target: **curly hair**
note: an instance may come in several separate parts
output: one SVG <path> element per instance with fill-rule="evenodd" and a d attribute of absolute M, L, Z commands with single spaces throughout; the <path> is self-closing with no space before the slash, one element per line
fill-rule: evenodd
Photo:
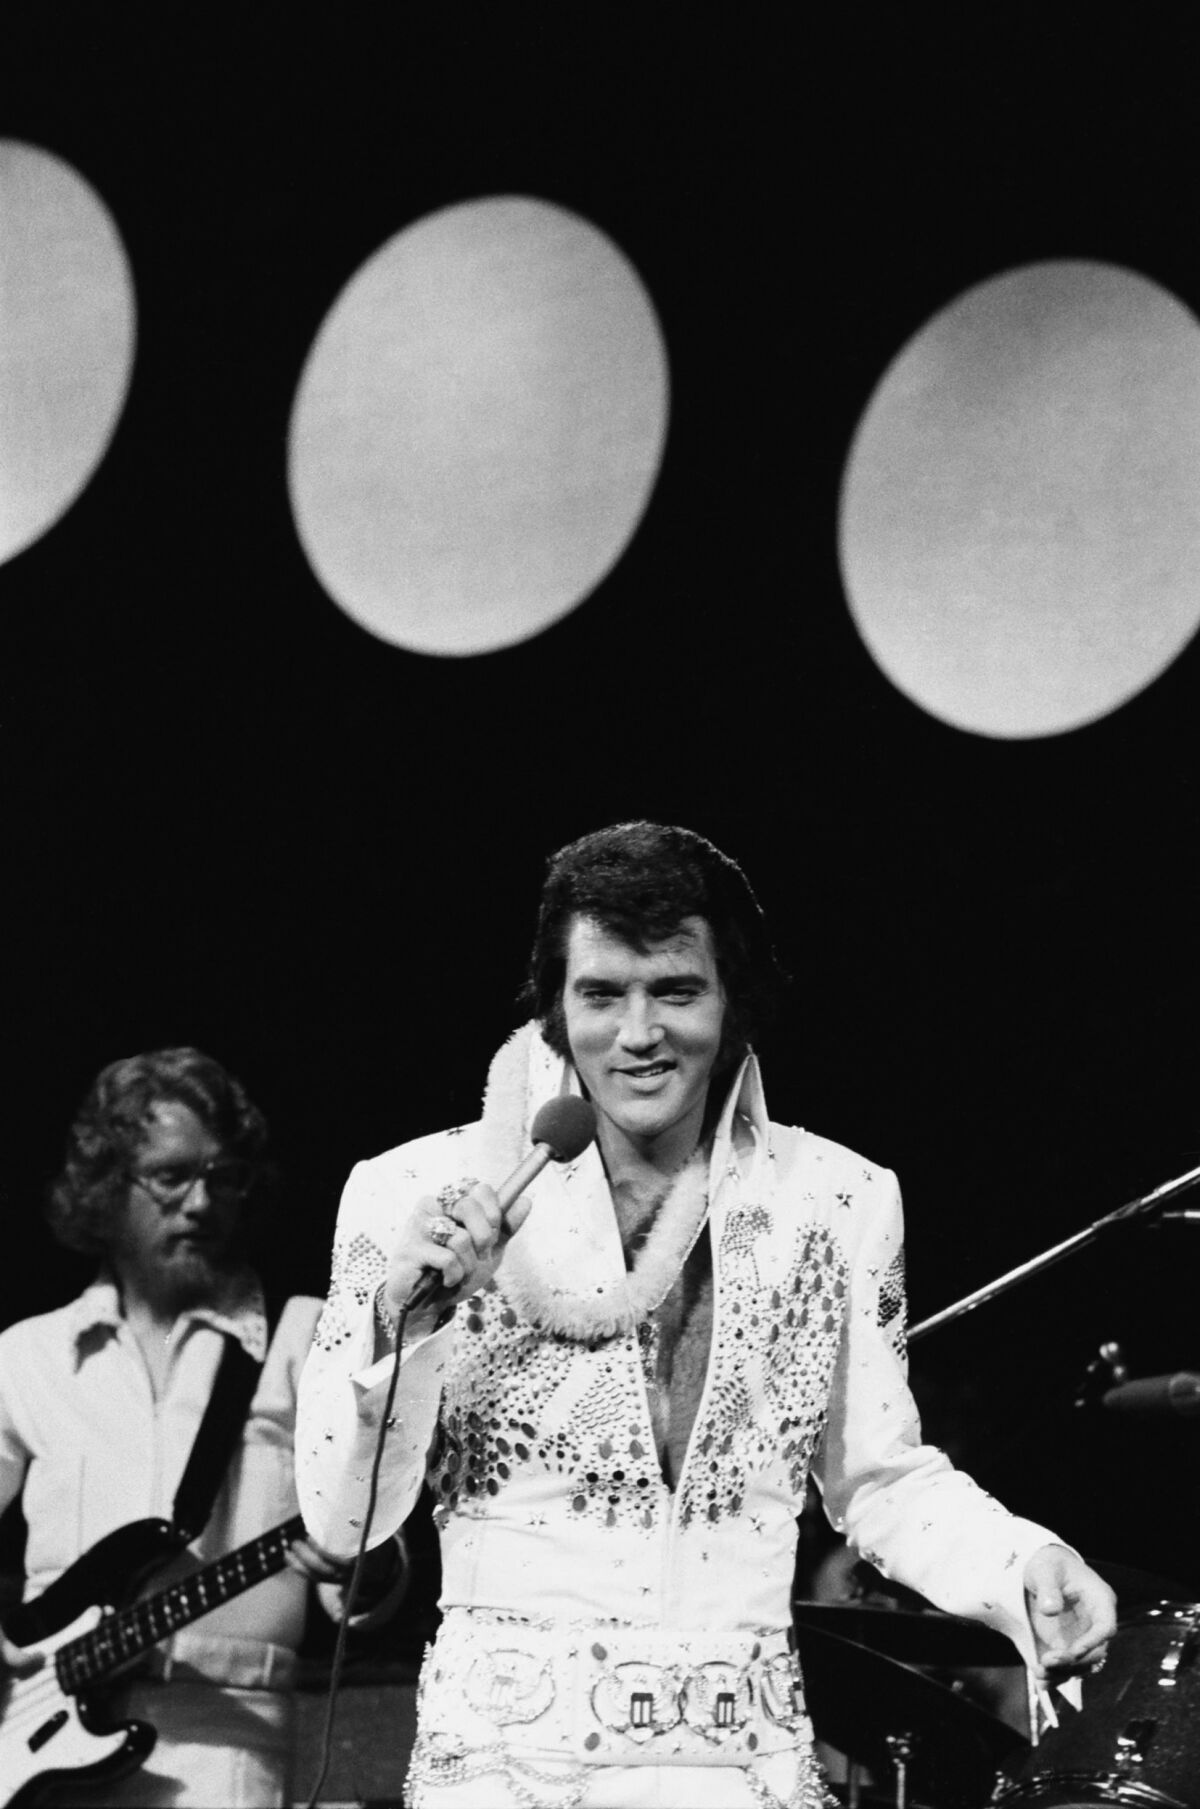
<path fill-rule="evenodd" d="M 740 866 L 703 837 L 685 828 L 637 821 L 616 824 L 583 837 L 550 856 L 526 981 L 519 998 L 523 1008 L 538 1019 L 545 1041 L 562 1057 L 570 1059 L 563 1002 L 567 936 L 576 915 L 592 919 L 640 954 L 675 933 L 685 918 L 696 915 L 708 922 L 728 1007 L 715 1072 L 722 1072 L 743 1056 L 775 1014 L 787 982 L 771 944 L 763 913 Z"/>
<path fill-rule="evenodd" d="M 104 1254 L 110 1247 L 115 1226 L 128 1194 L 130 1168 L 144 1138 L 154 1105 L 169 1100 L 189 1107 L 226 1153 L 249 1161 L 256 1186 L 272 1178 L 272 1167 L 267 1158 L 268 1131 L 265 1119 L 236 1078 L 200 1050 L 185 1046 L 134 1055 L 105 1066 L 89 1089 L 69 1133 L 63 1167 L 47 1193 L 46 1217 L 56 1240 L 67 1249 L 84 1254 Z"/>

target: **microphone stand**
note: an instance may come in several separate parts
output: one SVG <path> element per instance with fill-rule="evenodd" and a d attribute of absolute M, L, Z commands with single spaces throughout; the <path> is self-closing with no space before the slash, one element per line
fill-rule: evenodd
<path fill-rule="evenodd" d="M 1118 1225 L 1153 1220 L 1158 1208 L 1168 1200 L 1200 1184 L 1199 1166 L 1105 1216 L 1067 1239 L 929 1317 L 910 1329 L 907 1336 L 908 1344 L 957 1319 L 1092 1242 L 1101 1232 Z M 1200 1221 L 1200 1214 L 1186 1211 L 1162 1216 L 1187 1222 Z"/>

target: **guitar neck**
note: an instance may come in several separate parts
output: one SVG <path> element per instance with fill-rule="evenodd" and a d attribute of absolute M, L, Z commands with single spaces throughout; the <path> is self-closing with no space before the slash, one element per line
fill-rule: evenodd
<path fill-rule="evenodd" d="M 103 1618 L 93 1630 L 64 1644 L 54 1657 L 59 1683 L 67 1694 L 77 1693 L 133 1659 L 174 1632 L 283 1568 L 290 1543 L 305 1532 L 301 1518 L 296 1516 L 231 1553 L 198 1570 L 163 1591 Z"/>

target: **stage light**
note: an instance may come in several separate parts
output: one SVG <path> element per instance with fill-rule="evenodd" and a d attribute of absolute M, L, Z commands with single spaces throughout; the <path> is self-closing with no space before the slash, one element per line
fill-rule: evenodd
<path fill-rule="evenodd" d="M 76 500 L 104 456 L 123 407 L 132 366 L 135 331 L 135 299 L 129 266 L 117 229 L 103 201 L 75 169 L 43 148 L 12 139 L 0 139 L 0 303 L 0 562 L 8 560 L 41 537 Z"/>
<path fill-rule="evenodd" d="M 655 312 L 631 263 L 597 227 L 560 207 L 524 196 L 502 196 L 466 202 L 427 216 L 390 239 L 345 285 L 317 333 L 298 386 L 290 427 L 289 484 L 296 527 L 311 568 L 330 597 L 356 622 L 384 641 L 426 654 L 466 656 L 526 641 L 566 614 L 594 590 L 627 546 L 649 499 L 661 460 L 668 405 L 667 359 Z"/>
<path fill-rule="evenodd" d="M 968 731 L 1006 739 L 1046 736 L 1096 721 L 1142 691 L 1174 661 L 1200 625 L 1200 324 L 1179 299 L 1140 273 L 1104 263 L 1079 260 L 1036 263 L 1006 272 L 968 290 L 930 320 L 899 353 L 866 407 L 843 475 L 839 553 L 849 608 L 868 650 L 895 686 L 932 715 Z"/>

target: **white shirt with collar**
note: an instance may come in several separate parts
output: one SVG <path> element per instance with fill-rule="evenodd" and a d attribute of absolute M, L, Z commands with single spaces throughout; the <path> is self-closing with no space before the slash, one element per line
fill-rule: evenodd
<path fill-rule="evenodd" d="M 269 1348 L 261 1287 L 250 1270 L 231 1275 L 216 1301 L 182 1314 L 173 1331 L 165 1384 L 157 1398 L 138 1342 L 122 1315 L 117 1286 L 104 1272 L 76 1299 L 62 1308 L 19 1322 L 0 1334 L 0 1510 L 20 1494 L 28 1527 L 26 1597 L 38 1595 L 108 1532 L 142 1517 L 168 1519 L 229 1334 L 263 1364 L 243 1432 L 205 1528 L 190 1548 L 154 1577 L 155 1591 L 298 1513 L 291 1450 L 298 1380 L 322 1303 L 299 1295 L 288 1300 Z M 219 1657 L 223 1642 L 237 1646 L 236 1676 L 281 1682 L 303 1631 L 307 1583 L 287 1567 L 174 1636 L 176 1655 L 216 1681 L 233 1681 Z"/>

